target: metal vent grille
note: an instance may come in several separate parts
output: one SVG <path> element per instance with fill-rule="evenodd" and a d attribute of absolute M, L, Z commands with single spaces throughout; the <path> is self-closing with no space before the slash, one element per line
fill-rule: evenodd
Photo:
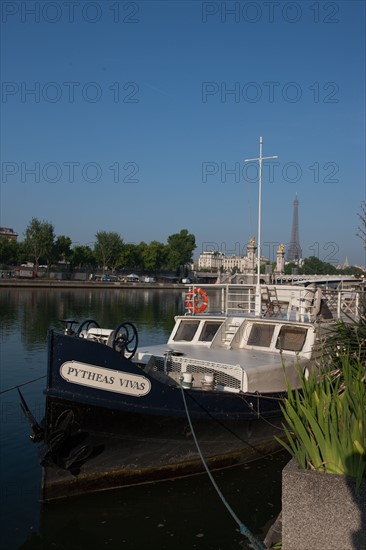
<path fill-rule="evenodd" d="M 181 373 L 192 373 L 194 375 L 193 387 L 201 387 L 201 377 L 210 374 L 214 375 L 215 384 L 221 385 L 236 389 L 241 389 L 242 385 L 243 372 L 240 366 L 237 366 L 194 359 L 195 360 L 184 357 L 172 357 L 166 362 L 164 358 L 156 357 L 152 370 L 156 372 L 164 372 L 166 363 L 167 375 L 178 381 Z"/>

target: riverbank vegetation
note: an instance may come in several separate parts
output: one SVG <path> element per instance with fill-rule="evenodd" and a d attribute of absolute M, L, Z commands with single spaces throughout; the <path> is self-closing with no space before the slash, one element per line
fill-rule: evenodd
<path fill-rule="evenodd" d="M 119 269 L 125 269 L 142 272 L 152 272 L 168 270 L 185 275 L 186 266 L 193 261 L 193 253 L 196 247 L 195 235 L 189 233 L 187 229 L 182 229 L 179 233 L 168 236 L 166 244 L 155 241 L 149 243 L 141 242 L 137 244 L 125 243 L 122 237 L 116 232 L 98 231 L 95 236 L 95 242 L 85 245 L 75 242 L 68 236 L 55 236 L 54 226 L 50 223 L 33 218 L 27 226 L 22 242 L 0 238 L 0 263 L 4 266 L 18 266 L 24 263 L 33 262 L 36 274 L 41 264 L 50 267 L 54 265 L 68 266 L 70 271 L 78 269 L 94 269 L 98 267 L 102 270 L 114 273 Z"/>
<path fill-rule="evenodd" d="M 319 370 L 301 374 L 301 391 L 288 389 L 288 393 L 283 405 L 283 412 L 287 424 L 285 428 L 287 440 L 282 443 L 303 469 L 311 469 L 355 477 L 357 485 L 366 477 L 366 304 L 363 300 L 360 306 L 359 317 L 357 321 L 350 319 L 339 321 L 330 331 L 319 364 Z"/>

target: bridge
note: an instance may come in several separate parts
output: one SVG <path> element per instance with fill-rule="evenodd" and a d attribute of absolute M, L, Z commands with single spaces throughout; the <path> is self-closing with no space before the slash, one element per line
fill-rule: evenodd
<path fill-rule="evenodd" d="M 362 279 L 359 279 L 352 275 L 304 275 L 280 275 L 272 274 L 272 282 L 275 284 L 286 284 L 306 285 L 314 283 L 323 288 L 343 289 L 344 288 L 359 288 L 362 283 Z"/>

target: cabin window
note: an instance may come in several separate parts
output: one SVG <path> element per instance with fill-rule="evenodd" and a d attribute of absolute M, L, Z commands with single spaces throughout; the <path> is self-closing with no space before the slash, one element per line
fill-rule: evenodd
<path fill-rule="evenodd" d="M 247 344 L 254 346 L 269 347 L 271 343 L 272 337 L 274 330 L 274 325 L 262 324 L 253 324 L 248 340 Z"/>
<path fill-rule="evenodd" d="M 179 326 L 177 331 L 174 337 L 174 341 L 191 341 L 193 338 L 196 332 L 199 325 L 199 321 L 182 321 Z"/>
<path fill-rule="evenodd" d="M 201 334 L 199 338 L 200 341 L 211 342 L 220 327 L 222 323 L 220 322 L 206 322 L 202 330 Z"/>
<path fill-rule="evenodd" d="M 307 331 L 306 329 L 299 327 L 282 326 L 280 330 L 276 345 L 276 348 L 286 351 L 292 351 L 297 352 L 301 351 L 305 342 Z"/>

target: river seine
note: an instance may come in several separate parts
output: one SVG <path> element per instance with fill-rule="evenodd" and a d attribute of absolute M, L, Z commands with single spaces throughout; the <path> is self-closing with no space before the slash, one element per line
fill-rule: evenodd
<path fill-rule="evenodd" d="M 61 328 L 60 319 L 73 318 L 82 321 L 88 318 L 95 319 L 101 326 L 114 327 L 125 321 L 133 322 L 138 330 L 140 343 L 144 345 L 166 341 L 174 323 L 174 315 L 184 313 L 184 295 L 182 290 L 112 288 L 82 289 L 0 288 L 0 379 L 1 431 L 0 435 L 1 483 L 0 545 L 2 550 L 24 549 L 87 550 L 106 548 L 187 550 L 192 548 L 212 550 L 250 549 L 249 545 L 232 516 L 218 496 L 206 474 L 189 478 L 127 488 L 42 506 L 39 501 L 41 477 L 37 447 L 29 438 L 30 429 L 20 408 L 16 386 L 20 386 L 29 407 L 39 422 L 43 415 L 47 351 L 46 340 L 48 328 Z M 237 517 L 259 538 L 263 538 L 281 509 L 281 472 L 289 457 L 284 452 L 275 456 L 213 474 L 226 501 Z"/>

